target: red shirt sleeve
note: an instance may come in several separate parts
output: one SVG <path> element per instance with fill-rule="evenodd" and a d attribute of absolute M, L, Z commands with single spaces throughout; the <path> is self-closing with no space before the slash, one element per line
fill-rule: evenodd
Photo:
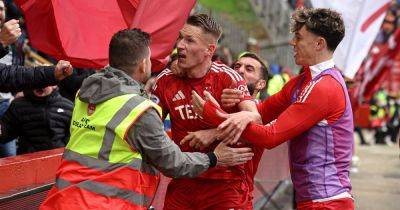
<path fill-rule="evenodd" d="M 253 97 L 251 96 L 247 87 L 247 85 L 244 79 L 242 77 L 241 80 L 237 82 L 237 86 L 233 88 L 236 89 L 243 91 L 244 95 L 244 96 L 241 100 L 240 98 L 240 102 L 247 100 L 253 100 Z"/>
<path fill-rule="evenodd" d="M 216 127 L 224 121 L 225 119 L 222 118 L 217 116 L 217 111 L 221 112 L 222 113 L 227 113 L 224 111 L 219 107 L 218 107 L 210 101 L 208 99 L 205 104 L 203 108 L 203 113 L 202 117 L 204 121 L 213 125 Z"/>
<path fill-rule="evenodd" d="M 163 74 L 165 70 L 161 73 L 160 74 L 159 78 L 158 76 L 152 90 L 152 94 L 151 99 L 161 107 L 162 109 L 163 114 L 162 115 L 164 120 L 167 115 L 168 115 L 169 111 L 166 100 L 165 99 L 165 95 L 164 91 L 166 86 L 165 83 L 166 75 L 163 75 Z"/>
<path fill-rule="evenodd" d="M 259 104 L 258 105 L 258 110 L 262 118 L 263 123 L 268 123 L 275 119 L 285 110 L 290 106 L 292 93 L 296 87 L 300 77 L 299 76 L 297 77 L 292 79 L 286 84 L 284 86 L 281 91 L 269 97 L 263 102 Z"/>
<path fill-rule="evenodd" d="M 251 96 L 247 87 L 247 83 L 246 82 L 243 78 L 242 76 L 232 69 L 231 69 L 228 67 L 223 67 L 225 75 L 223 81 L 222 87 L 225 89 L 226 88 L 235 89 L 243 91 L 244 95 L 244 98 L 241 99 L 241 101 L 249 100 L 253 100 L 253 97 Z"/>
<path fill-rule="evenodd" d="M 345 108 L 345 97 L 342 86 L 335 79 L 330 76 L 323 76 L 320 80 L 316 82 L 314 86 L 310 87 L 308 94 L 305 97 L 289 106 L 286 110 L 281 113 L 277 119 L 266 125 L 260 125 L 252 124 L 248 125 L 242 135 L 242 138 L 256 145 L 271 149 L 292 138 L 299 135 L 309 129 L 316 124 L 325 120 L 329 125 L 335 122 L 343 115 Z M 264 108 L 269 109 L 266 105 Z"/>

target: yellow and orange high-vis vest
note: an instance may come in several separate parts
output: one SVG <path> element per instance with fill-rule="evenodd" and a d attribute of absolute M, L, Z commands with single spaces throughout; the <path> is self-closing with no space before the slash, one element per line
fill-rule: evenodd
<path fill-rule="evenodd" d="M 161 116 L 161 108 L 152 102 L 134 94 L 129 94 L 116 97 L 99 104 L 93 105 L 83 102 L 76 96 L 70 131 L 70 140 L 65 149 L 60 167 L 57 172 L 55 184 L 40 209 L 108 209 L 147 209 L 151 203 L 159 183 L 159 172 L 142 160 L 142 155 L 129 145 L 126 140 L 127 133 L 141 114 L 150 108 L 155 108 Z"/>

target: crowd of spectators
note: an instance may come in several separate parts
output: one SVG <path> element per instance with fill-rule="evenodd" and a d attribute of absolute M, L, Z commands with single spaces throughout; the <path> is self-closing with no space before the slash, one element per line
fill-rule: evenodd
<path fill-rule="evenodd" d="M 1 88 L 0 99 L 0 157 L 5 157 L 51 149 L 62 147 L 66 146 L 69 136 L 69 125 L 73 107 L 72 98 L 71 88 L 75 88 L 75 93 L 79 87 L 72 85 L 63 85 L 67 82 L 71 82 L 72 77 L 61 83 L 63 92 L 68 99 L 60 95 L 59 87 L 54 84 L 49 86 L 45 85 L 50 81 L 38 81 L 41 85 L 37 86 L 33 85 L 27 85 L 23 88 L 19 88 L 20 79 L 23 83 L 35 83 L 29 79 L 24 79 L 22 74 L 18 74 L 14 76 L 8 72 L 18 70 L 18 66 L 26 65 L 29 66 L 39 66 L 45 64 L 54 64 L 57 62 L 29 46 L 29 39 L 27 35 L 24 23 L 24 19 L 12 0 L 0 0 L 0 65 L 9 65 L 7 66 L 1 66 L 1 74 L 4 80 L 8 81 L 9 85 Z M 33 79 L 36 74 L 49 68 L 45 67 L 38 67 L 38 72 L 28 72 Z M 32 53 L 36 54 L 39 61 L 28 56 Z M 72 78 L 79 81 L 79 75 Z"/>

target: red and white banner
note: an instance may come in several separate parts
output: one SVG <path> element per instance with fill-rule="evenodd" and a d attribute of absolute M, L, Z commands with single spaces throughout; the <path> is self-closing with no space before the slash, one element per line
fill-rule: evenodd
<path fill-rule="evenodd" d="M 361 64 L 367 55 L 372 44 L 379 30 L 387 10 L 390 6 L 391 0 L 311 0 L 313 7 L 318 8 L 330 8 L 342 14 L 344 21 L 346 30 L 344 39 L 339 45 L 334 54 L 335 65 L 344 72 L 342 73 L 347 77 L 351 79 L 353 78 L 360 67 Z"/>
<path fill-rule="evenodd" d="M 369 100 L 377 90 L 381 87 L 383 83 L 388 82 L 390 76 L 395 77 L 398 75 L 394 74 L 390 74 L 391 72 L 396 73 L 396 71 L 399 71 L 400 57 L 399 53 L 400 49 L 400 29 L 397 29 L 390 37 L 386 43 L 373 45 L 367 60 L 366 59 L 357 74 L 357 80 L 360 84 L 356 88 L 355 92 L 355 96 L 359 103 Z M 393 93 L 398 91 L 397 87 L 386 87 Z M 389 83 L 385 85 L 391 85 L 390 81 Z M 397 78 L 390 78 L 393 79 L 399 79 Z"/>

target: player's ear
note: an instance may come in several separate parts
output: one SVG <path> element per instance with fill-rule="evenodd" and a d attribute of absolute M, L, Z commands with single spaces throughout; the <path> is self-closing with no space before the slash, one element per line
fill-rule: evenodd
<path fill-rule="evenodd" d="M 256 83 L 256 89 L 261 90 L 265 88 L 266 86 L 266 81 L 262 79 L 260 80 Z"/>
<path fill-rule="evenodd" d="M 208 56 L 212 57 L 214 54 L 216 50 L 217 46 L 216 44 L 209 44 L 207 49 L 206 52 Z"/>

